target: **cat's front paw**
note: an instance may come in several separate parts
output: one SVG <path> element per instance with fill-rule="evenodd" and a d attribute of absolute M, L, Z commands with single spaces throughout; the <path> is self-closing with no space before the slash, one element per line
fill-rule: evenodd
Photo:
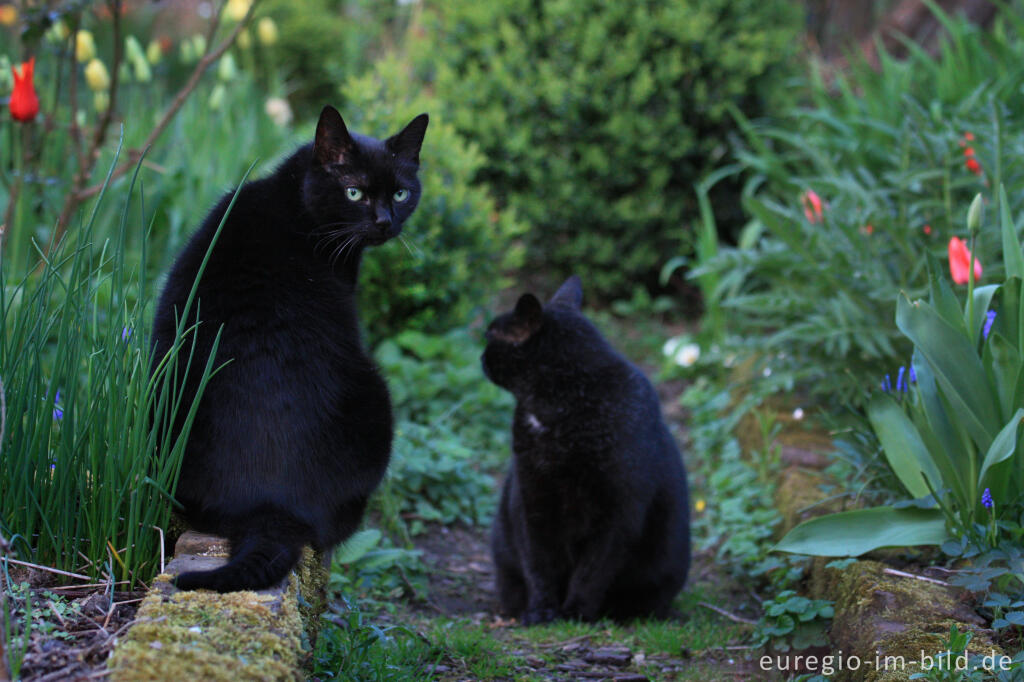
<path fill-rule="evenodd" d="M 551 608 L 533 608 L 527 610 L 522 617 L 522 624 L 528 626 L 548 623 L 558 619 L 559 615 L 555 609 Z"/>

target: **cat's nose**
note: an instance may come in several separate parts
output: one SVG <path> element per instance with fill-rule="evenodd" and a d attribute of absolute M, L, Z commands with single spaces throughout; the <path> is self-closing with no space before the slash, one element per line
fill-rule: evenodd
<path fill-rule="evenodd" d="M 375 211 L 375 217 L 374 224 L 378 227 L 384 229 L 390 227 L 392 220 L 389 212 L 385 208 L 377 207 Z"/>

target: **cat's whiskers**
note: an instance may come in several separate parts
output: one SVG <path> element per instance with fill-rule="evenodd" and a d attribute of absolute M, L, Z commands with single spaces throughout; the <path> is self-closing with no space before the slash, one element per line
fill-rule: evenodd
<path fill-rule="evenodd" d="M 409 252 L 410 255 L 417 259 L 422 259 L 423 255 L 422 250 L 417 246 L 406 239 L 404 235 L 400 234 L 397 236 Z M 415 247 L 415 253 L 412 247 Z"/>

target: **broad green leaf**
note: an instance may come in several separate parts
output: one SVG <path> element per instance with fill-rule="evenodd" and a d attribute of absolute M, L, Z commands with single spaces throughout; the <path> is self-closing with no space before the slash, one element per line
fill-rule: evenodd
<path fill-rule="evenodd" d="M 333 557 L 336 562 L 343 564 L 350 564 L 360 559 L 377 546 L 383 536 L 378 529 L 365 529 L 354 534 L 350 537 L 336 549 Z"/>
<path fill-rule="evenodd" d="M 1007 277 L 1016 277 L 1024 279 L 1024 254 L 1022 254 L 1014 223 L 1011 217 L 1005 187 L 1001 185 L 999 190 L 1000 220 L 1004 262 Z"/>
<path fill-rule="evenodd" d="M 1017 444 L 1017 432 L 1024 415 L 1024 407 L 1016 411 L 1011 419 L 1000 431 L 993 441 L 982 463 L 978 479 L 978 490 L 986 487 L 986 474 L 991 467 L 1011 457 L 1015 452 Z"/>
<path fill-rule="evenodd" d="M 1000 427 L 996 406 L 988 386 L 987 378 L 976 350 L 965 334 L 946 323 L 931 306 L 922 302 L 911 303 L 904 294 L 899 296 L 897 304 L 896 322 L 898 327 L 914 344 L 932 368 L 938 382 L 954 410 L 962 416 L 969 433 L 982 449 L 987 449 Z"/>
<path fill-rule="evenodd" d="M 869 419 L 882 446 L 887 460 L 901 482 L 914 499 L 929 495 L 929 490 L 922 475 L 926 476 L 933 489 L 939 490 L 944 487 L 938 470 L 916 427 L 907 416 L 901 406 L 890 395 L 878 393 L 872 398 L 867 409 Z"/>
<path fill-rule="evenodd" d="M 842 512 L 809 520 L 792 529 L 774 548 L 778 551 L 819 556 L 857 556 L 879 548 L 924 545 L 938 545 L 949 539 L 942 511 L 911 508 L 897 509 L 884 506 L 866 509 Z"/>
<path fill-rule="evenodd" d="M 942 475 L 945 485 L 950 486 L 958 499 L 966 499 L 966 491 L 965 484 L 970 484 L 971 474 L 970 458 L 964 452 L 964 442 L 968 437 L 959 433 L 958 425 L 950 422 L 950 412 L 941 396 L 934 376 L 929 365 L 923 358 L 919 351 L 914 351 L 912 365 L 915 369 L 919 402 L 919 408 L 923 411 L 927 424 L 918 424 L 920 433 Z"/>
<path fill-rule="evenodd" d="M 1022 280 L 1014 277 L 1006 280 L 1002 286 L 995 300 L 994 307 L 998 313 L 994 327 L 1007 338 L 1013 347 L 1018 348 L 1022 347 L 1021 341 L 1024 337 L 1019 328 L 1021 313 L 1021 300 Z"/>
<path fill-rule="evenodd" d="M 939 263 L 931 253 L 926 253 L 926 260 L 929 272 L 930 292 L 929 301 L 941 318 L 954 329 L 962 331 L 966 330 L 963 313 L 958 300 L 949 285 L 945 276 L 941 273 Z"/>
<path fill-rule="evenodd" d="M 975 288 L 973 296 L 973 320 L 971 327 L 974 339 L 981 339 L 981 330 L 985 321 L 986 313 L 989 309 L 993 296 L 999 288 L 999 285 L 986 285 Z M 965 320 L 966 318 L 966 309 L 965 311 Z"/>
<path fill-rule="evenodd" d="M 1017 380 L 1021 367 L 1021 359 L 1019 353 L 1001 333 L 992 333 L 987 340 L 986 353 L 991 359 L 991 372 L 999 402 L 1000 412 L 1003 419 L 1007 419 L 1012 411 L 1019 403 L 1014 402 L 1019 386 Z"/>

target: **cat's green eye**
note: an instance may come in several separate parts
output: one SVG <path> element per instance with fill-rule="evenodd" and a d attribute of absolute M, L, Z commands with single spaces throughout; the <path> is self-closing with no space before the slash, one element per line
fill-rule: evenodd
<path fill-rule="evenodd" d="M 405 201 L 409 198 L 410 192 L 406 189 L 399 189 L 394 193 L 393 197 L 395 201 L 400 203 Z"/>
<path fill-rule="evenodd" d="M 346 187 L 345 190 L 347 198 L 352 201 L 358 201 L 363 198 L 363 191 L 356 187 Z"/>

